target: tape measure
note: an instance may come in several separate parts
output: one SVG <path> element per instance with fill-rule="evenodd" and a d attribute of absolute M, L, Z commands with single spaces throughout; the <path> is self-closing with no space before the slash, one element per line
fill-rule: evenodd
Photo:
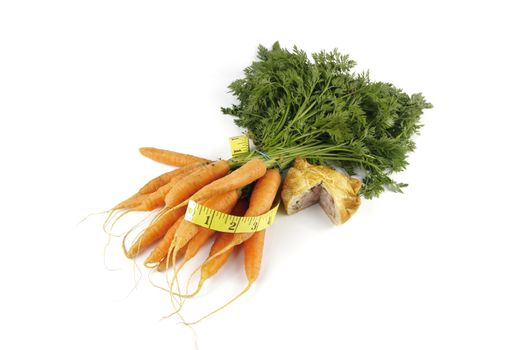
<path fill-rule="evenodd" d="M 208 207 L 199 204 L 194 201 L 189 200 L 184 219 L 197 225 L 221 232 L 234 233 L 248 233 L 260 231 L 270 226 L 274 220 L 279 206 L 279 202 L 263 215 L 258 216 L 244 217 L 231 215 L 217 211 Z"/>
<path fill-rule="evenodd" d="M 239 135 L 241 136 L 230 137 L 229 139 L 231 154 L 233 156 L 241 155 L 249 152 L 250 151 L 249 142 L 249 138 L 245 135 Z"/>

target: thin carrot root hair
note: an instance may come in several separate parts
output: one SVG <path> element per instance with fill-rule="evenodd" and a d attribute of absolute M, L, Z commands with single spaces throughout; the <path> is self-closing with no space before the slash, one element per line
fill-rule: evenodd
<path fill-rule="evenodd" d="M 166 269 L 166 281 L 168 282 L 169 290 L 170 300 L 174 309 L 173 313 L 168 316 L 169 317 L 175 314 L 179 314 L 182 309 L 183 305 L 184 305 L 185 299 L 178 297 L 178 303 L 177 301 L 178 307 L 175 302 L 175 297 L 181 294 L 180 284 L 179 282 L 177 273 L 174 271 L 173 277 L 172 277 L 170 282 L 169 280 L 169 271 L 170 270 Z M 169 262 L 171 258 L 171 263 L 174 267 L 176 263 L 176 254 L 172 254 L 172 249 L 170 249 L 166 258 Z M 175 283 L 177 288 L 177 293 L 173 293 L 173 287 Z"/>
<path fill-rule="evenodd" d="M 149 213 L 148 215 L 135 224 L 130 228 L 126 231 L 122 233 L 118 234 L 108 233 L 109 234 L 113 237 L 121 237 L 129 235 L 129 233 L 133 232 L 134 231 L 139 227 L 149 220 L 154 213 Z M 144 232 L 145 229 L 143 229 L 140 233 Z"/>
<path fill-rule="evenodd" d="M 145 261 L 144 266 L 150 268 L 151 268 L 159 272 L 163 272 L 171 266 L 171 258 L 169 262 L 165 257 L 163 260 L 151 263 L 146 263 Z M 185 246 L 181 249 L 180 249 L 176 256 L 176 260 L 184 256 L 185 251 L 187 247 L 188 246 Z"/>
<path fill-rule="evenodd" d="M 159 289 L 168 293 L 169 293 L 169 289 L 166 288 L 157 284 L 154 280 L 153 282 L 152 276 L 151 278 L 152 275 L 155 271 L 155 269 L 150 269 L 150 271 L 148 273 L 148 279 L 151 285 L 158 289 Z"/>
<path fill-rule="evenodd" d="M 213 315 L 222 310 L 237 300 L 248 291 L 251 287 L 253 283 L 254 282 L 249 282 L 247 286 L 239 293 L 233 298 L 223 305 L 209 313 L 199 319 L 196 320 L 191 322 L 185 322 L 185 324 L 189 326 L 194 325 Z"/>
<path fill-rule="evenodd" d="M 137 289 L 140 282 L 142 278 L 142 272 L 139 267 L 137 263 L 134 260 L 133 262 L 133 277 L 134 283 L 133 281 L 133 286 L 126 295 L 120 300 L 124 300 L 126 299 Z"/>
<path fill-rule="evenodd" d="M 122 235 L 123 236 L 121 246 L 126 257 L 127 255 L 128 257 L 128 250 L 126 247 L 126 240 L 127 238 L 133 231 L 147 220 L 148 220 L 151 215 L 154 213 L 150 213 L 144 218 L 132 227 Z M 140 236 L 147 228 L 140 230 L 137 236 L 137 240 Z M 116 237 L 120 237 L 121 235 L 111 235 Z"/>
<path fill-rule="evenodd" d="M 108 233 L 107 227 L 109 224 L 114 215 L 120 210 L 117 209 L 110 209 L 106 218 L 103 223 L 102 227 L 104 232 L 107 233 Z"/>
<path fill-rule="evenodd" d="M 160 209 L 153 218 L 151 222 L 151 224 L 153 224 L 158 221 L 158 220 L 162 218 L 162 216 L 166 214 L 171 208 L 165 207 L 164 207 Z"/>
<path fill-rule="evenodd" d="M 108 249 L 111 242 L 111 238 L 114 237 L 118 237 L 123 236 L 122 243 L 122 248 L 124 251 L 124 253 L 128 253 L 125 245 L 125 241 L 128 236 L 138 227 L 145 221 L 146 221 L 151 214 L 150 214 L 138 223 L 131 227 L 128 231 L 121 235 L 116 235 L 104 230 L 108 238 L 103 250 L 103 255 L 104 265 L 106 269 L 110 271 L 114 271 L 121 270 L 120 268 L 110 268 L 107 264 L 107 258 L 106 260 L 107 253 L 107 249 Z"/>
<path fill-rule="evenodd" d="M 124 253 L 126 257 L 129 257 L 129 251 L 130 251 L 126 246 L 126 241 L 128 237 L 140 223 L 132 227 L 131 229 L 124 233 L 122 240 L 121 246 Z M 139 241 L 138 244 L 138 250 L 140 251 L 141 249 L 140 236 L 145 232 L 147 228 L 145 228 L 138 232 L 137 236 L 134 241 L 134 242 Z M 134 243 L 133 242 L 131 246 L 132 248 Z"/>
<path fill-rule="evenodd" d="M 169 289 L 168 289 L 157 284 L 152 280 L 151 275 L 156 271 L 160 272 L 159 271 L 163 272 L 168 264 L 166 264 L 167 260 L 168 259 L 165 259 L 160 262 L 150 264 L 145 266 L 150 268 L 150 270 L 148 273 L 148 278 L 150 282 L 153 286 L 166 292 L 169 293 Z M 183 256 L 186 246 L 184 248 L 180 250 L 180 252 Z M 162 265 L 166 267 L 162 270 L 162 271 L 158 269 Z M 177 257 L 177 259 L 180 257 L 178 253 Z"/>
<path fill-rule="evenodd" d="M 107 211 L 108 215 L 106 219 L 103 224 L 103 228 L 105 232 L 107 232 L 107 228 L 110 224 L 111 220 L 115 214 L 119 211 L 123 211 L 121 215 L 119 215 L 111 224 L 110 229 L 111 231 L 118 220 L 119 220 L 125 215 L 130 212 L 135 211 L 143 211 L 139 208 L 143 200 L 143 199 L 138 200 L 146 195 L 141 195 L 137 197 L 137 202 L 131 203 L 134 204 L 127 207 L 118 207 L 118 205 L 111 209 Z M 129 200 L 129 199 L 125 201 L 121 203 L 123 203 Z M 100 212 L 103 213 L 105 212 Z"/>
<path fill-rule="evenodd" d="M 123 217 L 131 212 L 133 212 L 137 210 L 132 209 L 126 209 L 111 222 L 110 223 L 111 216 L 112 218 L 113 213 L 109 214 L 107 219 L 104 223 L 103 226 L 104 232 L 111 234 L 112 231 L 116 223 Z M 108 230 L 108 226 L 109 224 L 109 228 Z"/>
<path fill-rule="evenodd" d="M 112 209 L 98 212 L 91 213 L 87 215 L 79 221 L 76 225 L 77 226 L 78 226 L 88 219 L 93 216 L 105 214 L 110 212 L 111 210 Z"/>
<path fill-rule="evenodd" d="M 199 293 L 202 288 L 204 284 L 205 279 L 199 279 L 198 285 L 194 292 L 192 293 L 188 293 L 189 287 L 191 281 L 195 275 L 200 269 L 200 267 L 197 267 L 191 274 L 187 280 L 186 283 L 185 290 L 185 294 L 178 294 L 174 292 L 174 294 L 175 294 L 181 298 L 188 299 L 192 298 Z"/>
<path fill-rule="evenodd" d="M 122 241 L 121 246 L 125 256 L 127 257 L 129 255 L 129 251 L 126 246 L 126 240 L 128 236 L 132 233 L 132 230 L 129 230 L 129 231 L 125 233 L 122 239 Z M 139 234 L 139 235 L 143 233 L 146 230 L 142 230 Z"/>
<path fill-rule="evenodd" d="M 107 240 L 104 246 L 103 251 L 103 263 L 106 270 L 111 271 L 115 271 L 122 270 L 119 268 L 110 268 L 108 264 L 107 263 L 107 252 L 110 245 L 112 236 L 111 234 L 107 234 Z"/>

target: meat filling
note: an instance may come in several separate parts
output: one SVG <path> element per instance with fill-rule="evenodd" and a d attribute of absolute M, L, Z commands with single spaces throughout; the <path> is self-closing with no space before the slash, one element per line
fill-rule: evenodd
<path fill-rule="evenodd" d="M 337 223 L 336 216 L 335 204 L 334 199 L 324 187 L 322 187 L 320 194 L 320 205 L 330 219 L 335 223 Z"/>
<path fill-rule="evenodd" d="M 318 203 L 322 189 L 322 185 L 323 184 L 319 183 L 305 192 L 298 198 L 294 202 L 291 207 L 290 214 L 301 210 L 312 205 Z"/>

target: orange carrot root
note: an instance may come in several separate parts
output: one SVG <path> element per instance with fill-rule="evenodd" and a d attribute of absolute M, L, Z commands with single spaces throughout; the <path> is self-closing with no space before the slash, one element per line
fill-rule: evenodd
<path fill-rule="evenodd" d="M 252 159 L 231 173 L 205 186 L 195 193 L 189 199 L 199 202 L 211 197 L 211 196 L 228 192 L 232 190 L 239 189 L 264 176 L 266 172 L 266 166 L 263 160 L 257 159 Z M 180 204 L 185 206 L 187 200 Z"/>
<path fill-rule="evenodd" d="M 143 147 L 139 149 L 139 150 L 142 155 L 158 162 L 173 166 L 182 167 L 192 164 L 200 162 L 207 162 L 208 160 L 190 155 L 167 150 L 150 147 Z"/>
<path fill-rule="evenodd" d="M 233 246 L 232 248 L 212 259 L 208 259 L 198 268 L 192 272 L 187 282 L 186 289 L 186 294 L 180 296 L 186 298 L 191 298 L 197 294 L 202 288 L 205 281 L 217 273 L 222 266 L 226 263 L 233 251 Z M 218 234 L 211 248 L 210 247 L 209 257 L 213 256 L 224 248 L 229 245 L 234 235 L 230 233 L 218 233 Z M 247 200 L 240 200 L 232 210 L 232 215 L 241 216 L 245 215 L 248 205 Z M 188 294 L 188 286 L 194 274 L 200 270 L 200 276 L 197 288 L 194 292 Z"/>
<path fill-rule="evenodd" d="M 173 224 L 181 217 L 184 215 L 185 209 L 184 207 L 179 209 L 169 210 L 157 220 L 149 226 L 144 232 L 134 243 L 126 253 L 127 258 L 134 258 L 141 252 L 162 238 Z"/>
<path fill-rule="evenodd" d="M 256 216 L 261 215 L 270 210 L 280 186 L 281 178 L 279 171 L 275 169 L 271 169 L 261 178 L 257 181 L 250 198 L 250 204 L 244 216 Z M 250 238 L 255 233 L 236 233 L 233 237 L 230 243 L 222 249 L 210 256 L 207 260 L 211 260 L 224 253 L 233 247 L 241 244 Z"/>
<path fill-rule="evenodd" d="M 206 202 L 206 206 L 211 207 L 219 212 L 236 215 L 243 215 L 247 206 L 247 202 L 244 200 L 238 200 L 239 194 L 238 195 L 234 195 L 226 196 L 222 195 L 216 196 Z M 201 247 L 205 244 L 207 240 L 215 234 L 215 231 L 211 229 L 203 227 L 199 227 L 197 234 L 186 244 L 187 249 L 181 262 L 176 269 L 177 274 L 183 266 L 197 254 Z M 241 211 L 242 209 L 242 214 L 237 214 Z"/>
<path fill-rule="evenodd" d="M 159 264 L 162 260 L 166 259 L 167 255 L 168 255 L 170 246 L 177 231 L 179 227 L 184 220 L 183 216 L 180 216 L 167 231 L 164 236 L 157 244 L 150 254 L 145 260 L 144 263 L 146 266 Z M 172 210 L 178 210 L 177 208 Z"/>
<path fill-rule="evenodd" d="M 167 207 L 184 206 L 179 204 L 187 199 L 202 188 L 204 186 L 226 175 L 229 170 L 229 166 L 227 162 L 223 160 L 220 160 L 206 165 L 186 177 L 182 180 L 175 184 L 165 196 L 165 203 Z"/>

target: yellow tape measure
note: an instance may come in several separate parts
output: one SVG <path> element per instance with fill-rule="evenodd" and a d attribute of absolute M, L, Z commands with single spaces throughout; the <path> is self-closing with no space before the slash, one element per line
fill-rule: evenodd
<path fill-rule="evenodd" d="M 233 156 L 244 154 L 249 152 L 250 151 L 249 144 L 249 138 L 245 135 L 239 135 L 241 136 L 230 137 L 229 139 L 231 154 Z"/>
<path fill-rule="evenodd" d="M 194 201 L 189 200 L 185 216 L 185 220 L 189 221 L 197 225 L 221 232 L 234 233 L 247 233 L 260 231 L 270 226 L 274 220 L 280 203 L 275 204 L 267 213 L 259 216 L 245 217 L 236 216 L 223 213 L 199 204 Z"/>

